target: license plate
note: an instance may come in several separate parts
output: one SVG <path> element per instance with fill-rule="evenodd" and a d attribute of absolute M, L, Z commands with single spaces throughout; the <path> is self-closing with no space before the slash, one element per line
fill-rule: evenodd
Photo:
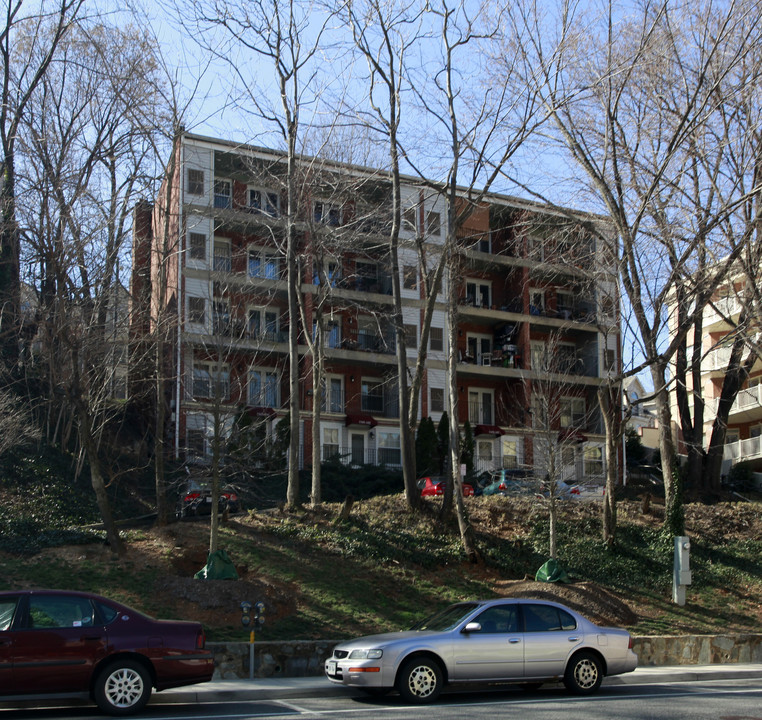
<path fill-rule="evenodd" d="M 205 502 L 210 503 L 212 502 L 212 498 L 210 497 L 206 497 Z"/>
<path fill-rule="evenodd" d="M 335 675 L 337 671 L 337 665 L 336 661 L 329 661 L 327 664 L 327 670 L 328 674 L 333 675 Z"/>

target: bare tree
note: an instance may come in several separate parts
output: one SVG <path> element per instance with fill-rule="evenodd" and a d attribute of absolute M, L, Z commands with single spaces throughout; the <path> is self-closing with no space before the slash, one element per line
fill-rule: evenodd
<path fill-rule="evenodd" d="M 210 4 L 198 0 L 192 4 L 192 20 L 198 27 L 216 30 L 214 36 L 196 36 L 204 47 L 225 62 L 240 83 L 242 94 L 238 101 L 239 106 L 254 117 L 271 125 L 286 150 L 286 171 L 283 178 L 286 202 L 282 242 L 287 271 L 289 330 L 289 375 L 288 388 L 290 427 L 288 466 L 287 505 L 294 508 L 299 502 L 299 484 L 300 370 L 298 350 L 299 311 L 298 298 L 300 271 L 298 260 L 299 238 L 297 227 L 299 215 L 299 156 L 302 127 L 302 111 L 320 95 L 316 68 L 321 58 L 323 32 L 329 16 L 315 12 L 311 3 L 298 3 L 294 0 L 258 0 L 250 4 L 233 0 Z M 248 64 L 240 61 L 238 54 L 242 51 L 257 61 L 263 61 L 272 69 L 276 97 L 274 101 L 262 82 L 250 76 Z"/>
<path fill-rule="evenodd" d="M 121 32 L 95 24 L 71 29 L 59 43 L 59 61 L 44 75 L 20 127 L 20 140 L 24 153 L 24 235 L 31 265 L 38 271 L 30 278 L 37 289 L 42 322 L 39 330 L 47 371 L 44 376 L 50 399 L 61 393 L 76 419 L 81 453 L 88 459 L 92 484 L 112 550 L 121 555 L 124 549 L 114 522 L 106 490 L 109 470 L 104 461 L 101 442 L 110 418 L 109 404 L 114 358 L 127 344 L 126 294 L 118 276 L 135 195 L 151 181 L 144 168 L 151 147 L 145 138 L 147 130 L 135 108 L 145 107 L 156 99 L 150 86 L 153 67 L 151 50 L 131 31 Z"/>
<path fill-rule="evenodd" d="M 20 291 L 19 261 L 20 245 L 16 205 L 17 195 L 16 178 L 17 146 L 21 125 L 33 96 L 57 54 L 59 44 L 75 20 L 84 0 L 59 0 L 38 6 L 29 14 L 24 13 L 22 0 L 8 0 L 4 9 L 3 23 L 0 27 L 0 69 L 2 73 L 2 83 L 0 87 L 0 139 L 3 153 L 0 162 L 0 335 L 3 356 L 10 365 L 16 362 L 19 353 Z"/>
<path fill-rule="evenodd" d="M 536 84 L 553 119 L 558 136 L 587 179 L 596 202 L 604 208 L 622 243 L 619 261 L 622 285 L 635 319 L 644 362 L 650 371 L 657 399 L 661 455 L 667 502 L 665 526 L 673 535 L 682 533 L 682 499 L 673 472 L 676 458 L 669 398 L 669 362 L 741 249 L 737 241 L 723 252 L 706 253 L 707 244 L 739 201 L 738 195 L 729 203 L 713 204 L 709 216 L 695 212 L 696 206 L 686 200 L 695 184 L 705 188 L 694 161 L 688 159 L 690 146 L 718 105 L 715 90 L 737 71 L 755 42 L 759 15 L 754 3 L 732 2 L 721 7 L 708 4 L 678 8 L 669 3 L 647 4 L 623 18 L 611 2 L 599 17 L 592 8 L 586 14 L 570 2 L 559 4 L 555 28 L 545 24 L 545 18 L 528 7 L 514 7 L 511 15 L 525 38 L 519 47 L 525 63 L 525 79 Z M 682 314 L 669 343 L 664 342 L 671 299 L 677 292 Z M 547 50 L 548 36 L 556 38 L 551 54 Z"/>

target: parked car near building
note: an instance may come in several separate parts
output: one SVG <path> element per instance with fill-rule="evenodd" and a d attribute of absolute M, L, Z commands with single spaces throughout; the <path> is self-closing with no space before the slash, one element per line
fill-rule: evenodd
<path fill-rule="evenodd" d="M 122 604 L 98 595 L 82 592 L 50 590 L 26 590 L 0 593 L 0 696 L 34 695 L 51 696 L 74 693 L 87 694 L 103 712 L 114 715 L 125 715 L 138 712 L 147 704 L 154 686 L 158 691 L 211 680 L 214 668 L 213 654 L 205 649 L 205 635 L 200 622 L 156 620 Z"/>
<path fill-rule="evenodd" d="M 600 627 L 563 605 L 542 600 L 504 598 L 490 601 L 462 602 L 451 606 L 414 625 L 411 630 L 364 637 L 337 645 L 325 665 L 326 676 L 332 682 L 376 692 L 396 689 L 406 701 L 413 703 L 434 702 L 445 685 L 493 682 L 514 682 L 537 688 L 544 682 L 562 680 L 569 691 L 575 694 L 588 695 L 597 691 L 604 676 L 631 672 L 637 667 L 637 657 L 632 650 L 632 638 L 626 630 Z"/>
<path fill-rule="evenodd" d="M 212 500 L 211 482 L 190 480 L 179 498 L 176 511 L 177 518 L 211 514 Z M 230 513 L 238 512 L 241 507 L 240 497 L 234 487 L 226 486 L 221 490 L 218 500 L 218 512 L 226 511 Z"/>
<path fill-rule="evenodd" d="M 431 477 L 423 477 L 417 480 L 417 486 L 421 491 L 421 497 L 427 497 L 440 496 L 444 495 L 445 489 L 445 478 L 436 476 Z M 468 483 L 463 483 L 463 497 L 469 497 L 475 495 L 474 487 Z"/>

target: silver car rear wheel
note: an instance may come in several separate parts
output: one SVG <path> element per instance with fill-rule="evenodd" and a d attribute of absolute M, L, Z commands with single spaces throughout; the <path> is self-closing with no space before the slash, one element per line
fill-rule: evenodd
<path fill-rule="evenodd" d="M 413 658 L 402 665 L 398 678 L 397 689 L 405 701 L 418 704 L 434 702 L 441 692 L 443 681 L 443 674 L 437 662 L 428 658 Z"/>
<path fill-rule="evenodd" d="M 580 652 L 572 657 L 567 666 L 564 678 L 564 684 L 569 691 L 580 695 L 591 694 L 599 688 L 603 678 L 603 669 L 600 661 L 597 656 L 588 652 Z"/>

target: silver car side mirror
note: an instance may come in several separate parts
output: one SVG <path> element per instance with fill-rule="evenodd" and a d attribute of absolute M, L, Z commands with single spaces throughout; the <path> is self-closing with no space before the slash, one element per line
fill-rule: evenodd
<path fill-rule="evenodd" d="M 462 632 L 465 633 L 477 632 L 481 631 L 482 628 L 479 622 L 470 622 L 463 628 Z"/>

